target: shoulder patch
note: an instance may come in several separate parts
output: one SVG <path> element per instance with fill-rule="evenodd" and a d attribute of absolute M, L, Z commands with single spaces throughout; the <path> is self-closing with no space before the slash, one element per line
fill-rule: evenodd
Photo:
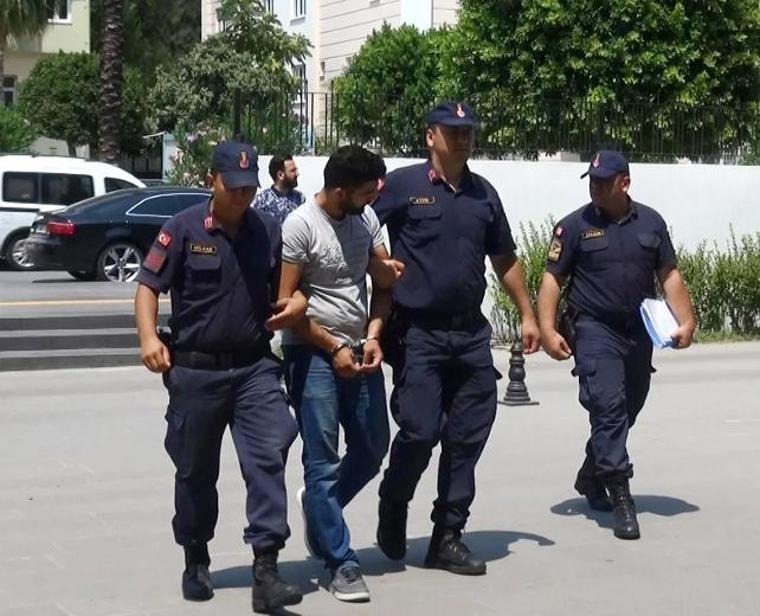
<path fill-rule="evenodd" d="M 169 233 L 165 231 L 161 231 L 157 237 L 157 242 L 166 248 L 170 245 L 172 241 L 172 237 Z"/>
<path fill-rule="evenodd" d="M 561 255 L 562 249 L 562 242 L 556 237 L 552 239 L 547 256 L 547 259 L 553 262 L 558 262 Z"/>
<path fill-rule="evenodd" d="M 148 253 L 142 264 L 146 270 L 154 274 L 158 275 L 165 264 L 167 256 L 166 250 L 160 246 L 154 245 Z"/>

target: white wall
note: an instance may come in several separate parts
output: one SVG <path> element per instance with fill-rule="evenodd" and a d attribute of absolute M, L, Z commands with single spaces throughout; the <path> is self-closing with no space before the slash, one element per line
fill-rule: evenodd
<path fill-rule="evenodd" d="M 756 202 L 760 200 L 760 167 L 743 166 L 631 164 L 632 182 L 631 195 L 637 200 L 653 207 L 661 213 L 672 230 L 675 243 L 691 248 L 703 241 L 717 241 L 724 248 L 732 224 L 738 235 L 760 233 L 760 208 Z M 550 215 L 557 219 L 588 202 L 588 183 L 578 178 L 587 168 L 587 164 L 570 162 L 533 162 L 472 160 L 470 168 L 488 179 L 498 191 L 515 234 L 521 222 L 540 224 Z M 326 157 L 295 157 L 300 170 L 299 188 L 309 197 L 320 189 Z M 268 156 L 260 159 L 260 177 L 263 187 L 271 182 L 267 172 Z M 421 161 L 387 158 L 385 162 L 389 170 Z"/>

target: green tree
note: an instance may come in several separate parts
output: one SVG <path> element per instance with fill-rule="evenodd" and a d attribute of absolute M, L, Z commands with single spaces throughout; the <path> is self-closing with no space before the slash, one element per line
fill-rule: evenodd
<path fill-rule="evenodd" d="M 27 119 L 23 115 L 19 109 L 15 107 L 6 107 L 0 106 L 0 152 L 10 153 L 11 152 L 23 152 L 27 150 L 36 137 L 35 133 Z"/>
<path fill-rule="evenodd" d="M 98 124 L 99 158 L 107 163 L 116 164 L 121 156 L 121 115 L 123 75 L 123 61 L 122 52 L 124 40 L 123 18 L 124 6 L 123 0 L 103 0 L 103 23 L 102 48 L 100 56 L 100 67 L 98 101 Z"/>
<path fill-rule="evenodd" d="M 219 16 L 226 26 L 224 31 L 198 44 L 186 55 L 176 62 L 160 66 L 157 71 L 155 82 L 150 94 L 151 129 L 173 131 L 177 129 L 191 131 L 200 126 L 224 126 L 231 122 L 235 92 L 241 92 L 243 100 L 250 100 L 255 96 L 258 102 L 257 113 L 296 93 L 299 83 L 290 70 L 292 64 L 302 62 L 308 54 L 309 43 L 304 36 L 287 34 L 274 16 L 266 11 L 258 0 L 223 0 Z"/>
<path fill-rule="evenodd" d="M 98 114 L 99 58 L 93 53 L 61 53 L 40 59 L 22 85 L 20 93 L 20 107 L 36 132 L 44 136 L 66 141 L 72 155 L 76 146 L 89 145 L 94 153 L 98 147 Z M 120 125 L 122 133 L 123 150 L 130 154 L 138 154 L 141 150 L 145 108 L 145 95 L 140 72 L 128 66 L 125 73 Z"/>
<path fill-rule="evenodd" d="M 43 31 L 47 25 L 47 0 L 0 0 L 0 86 L 4 80 L 4 60 L 9 37 L 20 38 L 18 37 L 35 35 Z"/>
<path fill-rule="evenodd" d="M 458 26 L 443 44 L 441 90 L 479 99 L 481 109 L 496 120 L 483 128 L 483 137 L 493 142 L 536 143 L 561 140 L 594 150 L 597 141 L 607 140 L 631 150 L 637 142 L 650 151 L 673 152 L 678 131 L 700 137 L 703 152 L 716 152 L 741 141 L 741 134 L 754 111 L 749 103 L 757 100 L 760 80 L 760 11 L 757 0 L 550 0 L 463 0 Z"/>
<path fill-rule="evenodd" d="M 439 42 L 448 32 L 435 30 L 423 33 L 413 26 L 406 25 L 393 29 L 386 22 L 380 30 L 372 33 L 348 66 L 344 74 L 336 80 L 334 106 L 341 135 L 361 144 L 379 144 L 385 153 L 413 153 L 424 149 L 423 136 L 425 114 L 434 103 L 439 60 L 438 55 Z"/>
<path fill-rule="evenodd" d="M 124 0 L 124 39 L 123 56 L 125 64 L 140 69 L 147 84 L 152 85 L 156 68 L 161 64 L 170 64 L 190 51 L 201 38 L 201 3 L 196 1 L 170 2 L 163 0 Z M 104 12 L 103 8 L 104 0 L 91 0 L 91 52 L 101 53 Z"/>

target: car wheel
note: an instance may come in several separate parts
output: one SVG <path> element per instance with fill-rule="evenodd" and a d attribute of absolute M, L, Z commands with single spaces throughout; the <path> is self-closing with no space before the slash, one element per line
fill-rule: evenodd
<path fill-rule="evenodd" d="M 8 240 L 3 257 L 10 268 L 17 271 L 26 271 L 33 270 L 35 267 L 26 250 L 25 245 L 28 234 L 16 234 Z"/>
<path fill-rule="evenodd" d="M 96 273 L 93 271 L 67 271 L 71 276 L 78 280 L 87 281 L 92 281 L 96 279 Z"/>
<path fill-rule="evenodd" d="M 114 282 L 132 282 L 136 278 L 143 260 L 143 255 L 138 247 L 128 242 L 119 242 L 108 245 L 98 257 L 96 273 L 98 280 Z"/>

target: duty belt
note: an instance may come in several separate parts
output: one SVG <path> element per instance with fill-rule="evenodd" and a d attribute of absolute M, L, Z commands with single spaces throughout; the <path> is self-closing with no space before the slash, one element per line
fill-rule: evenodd
<path fill-rule="evenodd" d="M 460 329 L 469 326 L 482 320 L 483 316 L 479 307 L 462 312 L 450 314 L 433 312 L 425 310 L 410 309 L 398 306 L 397 308 L 400 318 L 409 322 L 409 323 L 431 329 L 452 330 Z"/>
<path fill-rule="evenodd" d="M 270 352 L 269 345 L 247 349 L 213 353 L 207 352 L 174 350 L 173 355 L 173 364 L 177 366 L 199 369 L 212 370 L 226 370 L 248 366 L 253 364 Z"/>

